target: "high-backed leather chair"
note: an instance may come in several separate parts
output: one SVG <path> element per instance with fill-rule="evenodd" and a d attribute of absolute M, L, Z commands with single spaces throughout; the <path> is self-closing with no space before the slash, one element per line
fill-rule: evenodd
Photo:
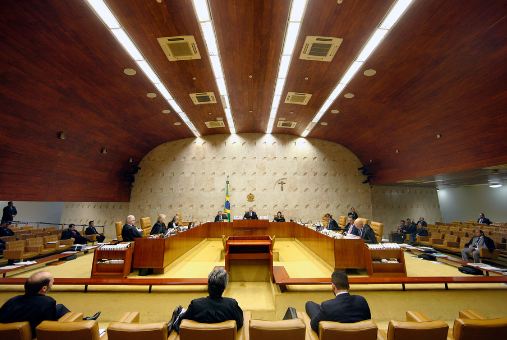
<path fill-rule="evenodd" d="M 444 321 L 440 320 L 420 322 L 408 321 L 400 321 L 392 320 L 389 322 L 388 331 L 380 330 L 377 337 L 381 340 L 425 340 L 429 339 L 434 340 L 447 340 L 447 338 L 449 327 Z"/>
<path fill-rule="evenodd" d="M 42 255 L 46 255 L 50 253 L 54 252 L 54 248 L 46 248 L 44 245 L 44 239 L 40 237 L 35 237 L 37 238 L 32 238 L 25 240 L 26 249 L 29 251 L 33 251 L 37 252 Z"/>
<path fill-rule="evenodd" d="M 480 315 L 472 311 L 465 311 L 465 313 L 460 312 L 460 318 L 456 319 L 452 330 L 450 333 L 455 340 L 489 339 L 501 339 L 506 337 L 507 333 L 507 318 L 490 319 L 486 319 Z M 471 313 L 477 314 L 475 316 Z M 474 318 L 467 318 L 469 317 L 476 317 Z"/>
<path fill-rule="evenodd" d="M 347 217 L 345 216 L 340 216 L 339 222 L 338 224 L 340 228 L 344 229 L 346 227 L 347 223 Z"/>
<path fill-rule="evenodd" d="M 0 323 L 0 339 L 19 340 L 32 340 L 32 333 L 29 322 L 25 321 L 26 322 L 20 322 L 10 323 L 4 324 Z"/>
<path fill-rule="evenodd" d="M 236 339 L 237 333 L 236 324 L 236 320 L 229 320 L 224 322 L 211 324 L 205 323 L 200 323 L 191 320 L 183 319 L 180 324 L 179 335 L 181 340 L 232 340 Z"/>
<path fill-rule="evenodd" d="M 305 340 L 306 336 L 306 326 L 302 319 L 291 319 L 289 320 L 274 321 L 254 320 L 250 320 L 248 328 L 249 330 L 249 340 Z"/>
<path fill-rule="evenodd" d="M 13 241 L 6 243 L 6 248 L 3 253 L 4 259 L 15 260 L 22 260 L 34 257 L 40 254 L 37 251 L 39 247 L 25 247 L 25 240 L 20 240 L 16 241 Z"/>
<path fill-rule="evenodd" d="M 382 243 L 383 233 L 384 224 L 379 222 L 376 222 L 372 221 L 370 225 L 370 226 L 375 233 L 375 235 L 379 244 Z"/>
<path fill-rule="evenodd" d="M 115 221 L 116 237 L 119 242 L 123 241 L 122 235 L 123 223 L 120 221 L 116 222 Z"/>
<path fill-rule="evenodd" d="M 151 226 L 151 222 L 150 217 L 143 217 L 145 218 L 141 218 L 140 221 L 142 231 L 142 235 L 149 235 L 151 231 L 152 227 Z"/>
<path fill-rule="evenodd" d="M 111 322 L 107 329 L 108 340 L 167 340 L 168 336 L 167 329 L 167 322 L 145 323 L 133 323 L 115 322 Z"/>
<path fill-rule="evenodd" d="M 322 321 L 319 324 L 319 335 L 311 328 L 311 320 L 307 313 L 303 312 L 303 313 L 298 312 L 298 317 L 301 317 L 306 326 L 307 334 L 307 339 L 314 340 L 333 340 L 337 339 L 344 340 L 373 340 L 377 339 L 378 328 L 374 321 L 370 320 L 367 320 L 355 323 L 345 323 Z"/>
<path fill-rule="evenodd" d="M 66 340 L 70 339 L 75 340 L 99 340 L 99 327 L 96 320 L 90 320 L 86 321 L 69 322 L 63 323 L 56 321 L 44 321 L 36 327 L 37 339 L 40 340 Z"/>

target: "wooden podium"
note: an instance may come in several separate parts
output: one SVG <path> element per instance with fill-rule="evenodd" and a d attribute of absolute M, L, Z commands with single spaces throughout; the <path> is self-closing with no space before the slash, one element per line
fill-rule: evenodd
<path fill-rule="evenodd" d="M 225 257 L 225 270 L 229 273 L 231 281 L 238 281 L 242 282 L 249 281 L 268 281 L 273 279 L 273 257 L 272 240 L 270 236 L 229 236 L 226 242 Z"/>

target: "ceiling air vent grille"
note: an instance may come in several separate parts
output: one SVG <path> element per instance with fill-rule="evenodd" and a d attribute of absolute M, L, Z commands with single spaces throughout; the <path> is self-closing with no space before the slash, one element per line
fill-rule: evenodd
<path fill-rule="evenodd" d="M 195 105 L 208 104 L 217 103 L 216 98 L 213 92 L 205 92 L 203 93 L 195 93 L 189 94 L 192 100 Z"/>
<path fill-rule="evenodd" d="M 288 128 L 295 128 L 297 122 L 285 121 L 278 121 L 277 126 L 277 127 Z"/>
<path fill-rule="evenodd" d="M 306 39 L 301 52 L 300 59 L 307 60 L 325 61 L 330 62 L 333 58 L 343 40 L 342 38 L 325 37 L 313 36 L 308 36 Z"/>
<path fill-rule="evenodd" d="M 216 128 L 225 127 L 225 123 L 222 121 L 209 121 L 205 123 L 208 128 Z"/>
<path fill-rule="evenodd" d="M 175 37 L 165 37 L 157 38 L 160 45 L 167 57 L 169 61 L 187 60 L 196 59 L 201 59 L 201 58 L 194 36 L 177 36 Z"/>
<path fill-rule="evenodd" d="M 285 99 L 285 103 L 288 103 L 302 105 L 306 105 L 310 99 L 312 95 L 313 94 L 300 93 L 292 92 L 288 92 L 288 93 Z"/>

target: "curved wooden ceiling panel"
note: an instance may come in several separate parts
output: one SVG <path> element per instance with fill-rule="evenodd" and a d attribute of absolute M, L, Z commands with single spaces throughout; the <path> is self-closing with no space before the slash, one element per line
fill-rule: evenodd
<path fill-rule="evenodd" d="M 0 90 L 1 110 L 0 161 L 1 199 L 57 201 L 129 201 L 130 191 L 125 172 L 152 149 L 165 142 L 194 136 L 160 94 L 155 98 L 147 98 L 147 92 L 159 93 L 84 0 L 50 0 L 43 2 L 5 0 L 0 2 L 1 18 Z M 328 126 L 317 124 L 308 136 L 339 143 L 353 151 L 375 176 L 371 182 L 378 184 L 507 163 L 507 34 L 507 4 L 503 1 L 416 0 L 321 119 Z M 189 93 L 219 92 L 191 0 L 105 0 L 124 28 L 201 134 L 230 133 L 222 104 L 193 105 Z M 208 0 L 218 42 L 237 132 L 265 132 L 268 120 L 291 0 L 244 1 Z M 302 134 L 395 0 L 345 1 L 309 0 L 293 55 L 282 98 L 289 90 L 314 94 L 307 106 L 280 103 L 276 117 L 298 122 L 294 129 L 274 128 L 273 133 Z M 201 60 L 169 62 L 155 38 L 178 35 L 194 35 L 200 52 Z M 298 59 L 304 40 L 309 35 L 339 37 L 344 39 L 332 62 L 307 61 Z M 208 129 L 204 122 L 224 118 L 225 128 Z M 137 69 L 137 76 L 126 76 L 123 71 L 127 68 Z M 377 74 L 369 78 L 362 74 L 365 69 L 375 69 Z M 342 96 L 347 92 L 355 94 L 351 100 Z M 65 140 L 57 138 L 60 132 L 68 134 Z"/>

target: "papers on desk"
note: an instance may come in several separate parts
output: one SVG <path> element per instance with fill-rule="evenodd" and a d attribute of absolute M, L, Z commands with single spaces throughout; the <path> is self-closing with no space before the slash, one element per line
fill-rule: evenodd
<path fill-rule="evenodd" d="M 79 252 L 76 251 L 67 251 L 65 252 L 60 253 L 62 254 L 75 254 Z"/>
<path fill-rule="evenodd" d="M 19 262 L 12 264 L 15 266 L 23 266 L 35 264 L 38 262 L 35 261 L 28 261 L 24 262 Z"/>
<path fill-rule="evenodd" d="M 60 241 L 51 241 L 49 242 L 45 242 L 48 244 L 54 244 Z"/>
<path fill-rule="evenodd" d="M 6 270 L 15 269 L 19 268 L 19 266 L 11 265 L 7 266 L 0 267 L 0 270 Z"/>
<path fill-rule="evenodd" d="M 101 337 L 106 333 L 106 329 L 99 329 L 99 339 Z"/>

